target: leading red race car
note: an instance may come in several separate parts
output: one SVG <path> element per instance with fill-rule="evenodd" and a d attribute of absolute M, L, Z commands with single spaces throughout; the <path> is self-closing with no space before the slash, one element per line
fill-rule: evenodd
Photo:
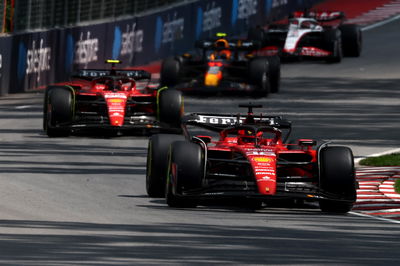
<path fill-rule="evenodd" d="M 147 164 L 146 185 L 148 196 L 157 197 L 165 195 L 168 205 L 172 207 L 195 207 L 201 199 L 236 198 L 248 200 L 257 206 L 270 200 L 289 198 L 311 200 L 319 202 L 321 210 L 328 212 L 346 213 L 351 209 L 356 199 L 356 184 L 352 151 L 347 147 L 331 145 L 324 143 L 315 148 L 316 141 L 308 139 L 299 139 L 293 144 L 285 144 L 291 132 L 291 123 L 279 116 L 254 115 L 251 108 L 258 107 L 252 104 L 243 106 L 250 108 L 247 116 L 235 115 L 193 114 L 185 117 L 183 121 L 185 136 L 161 134 L 153 135 L 149 141 Z M 190 136 L 187 126 L 195 126 L 218 132 L 218 138 L 201 135 Z"/>
<path fill-rule="evenodd" d="M 164 129 L 171 129 L 179 127 L 181 116 L 183 112 L 183 102 L 181 92 L 172 89 L 150 87 L 147 82 L 141 85 L 143 80 L 150 80 L 151 74 L 143 70 L 123 70 L 115 69 L 115 64 L 120 62 L 117 60 L 106 60 L 113 65 L 111 70 L 84 69 L 78 71 L 71 81 L 55 85 L 48 86 L 45 93 L 43 119 L 43 127 L 49 137 L 68 136 L 73 131 L 85 129 L 105 129 L 120 133 L 128 131 L 144 131 Z"/>

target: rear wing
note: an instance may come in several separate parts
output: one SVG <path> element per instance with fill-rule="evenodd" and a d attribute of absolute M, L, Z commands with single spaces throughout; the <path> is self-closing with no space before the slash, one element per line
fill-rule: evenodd
<path fill-rule="evenodd" d="M 195 46 L 197 48 L 199 48 L 205 50 L 222 50 L 241 51 L 250 51 L 261 48 L 261 43 L 257 41 L 249 40 L 234 40 L 228 41 L 229 48 L 228 46 L 228 48 L 222 47 L 222 48 L 215 45 L 216 40 L 212 39 L 214 40 L 206 40 L 196 41 Z"/>
<path fill-rule="evenodd" d="M 291 122 L 285 119 L 280 116 L 265 116 L 259 115 L 255 116 L 251 116 L 251 121 L 249 121 L 249 117 L 243 115 L 221 114 L 199 113 L 193 113 L 183 117 L 181 122 L 185 125 L 191 125 L 200 127 L 214 131 L 218 132 L 230 127 L 244 125 L 248 124 L 273 127 L 281 129 L 291 129 Z"/>
<path fill-rule="evenodd" d="M 294 18 L 303 18 L 301 17 L 308 18 L 312 18 L 320 22 L 329 22 L 337 20 L 339 20 L 343 21 L 346 17 L 344 12 L 340 11 L 297 11 L 292 14 L 293 19 Z"/>
<path fill-rule="evenodd" d="M 89 79 L 89 80 L 105 76 L 119 76 L 123 77 L 132 78 L 135 80 L 151 79 L 151 73 L 148 72 L 144 70 L 122 70 L 114 69 L 110 71 L 110 70 L 87 69 L 86 69 L 80 69 L 72 76 L 76 78 Z"/>

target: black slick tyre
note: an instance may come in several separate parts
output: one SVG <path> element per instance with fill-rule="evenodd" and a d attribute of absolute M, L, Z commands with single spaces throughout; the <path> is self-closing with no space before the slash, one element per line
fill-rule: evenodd
<path fill-rule="evenodd" d="M 68 124 L 72 122 L 73 118 L 74 103 L 73 98 L 72 91 L 70 88 L 61 86 L 59 87 L 54 87 L 46 92 L 47 99 L 45 100 L 46 106 L 44 120 L 44 127 L 48 136 L 51 137 L 61 137 L 68 136 L 72 131 L 68 128 Z"/>
<path fill-rule="evenodd" d="M 173 89 L 162 89 L 159 94 L 159 99 L 158 114 L 160 121 L 169 125 L 175 128 L 180 128 L 181 119 L 183 112 L 183 98 L 181 92 Z"/>
<path fill-rule="evenodd" d="M 352 152 L 348 147 L 335 146 L 333 147 L 324 147 L 320 152 L 319 160 L 320 168 L 320 187 L 322 191 L 332 196 L 332 199 L 320 200 L 320 207 L 323 212 L 346 213 L 350 211 L 356 199 L 356 185 L 354 165 L 354 160 Z"/>
<path fill-rule="evenodd" d="M 253 93 L 254 96 L 259 97 L 267 97 L 270 91 L 270 86 L 269 73 L 268 71 L 269 67 L 269 63 L 267 58 L 255 58 L 249 62 L 248 71 L 248 75 L 249 83 L 254 85 L 256 88 Z"/>
<path fill-rule="evenodd" d="M 183 192 L 201 188 L 204 174 L 204 159 L 201 147 L 197 144 L 186 141 L 178 141 L 180 142 L 175 142 L 171 145 L 170 158 L 166 191 L 166 202 L 171 207 L 185 208 L 186 207 L 197 207 L 198 201 L 194 198 L 192 198 L 183 196 Z"/>
<path fill-rule="evenodd" d="M 185 139 L 183 135 L 165 134 L 158 134 L 150 136 L 148 144 L 148 148 L 146 168 L 146 189 L 148 196 L 153 197 L 165 197 L 165 192 L 166 181 L 168 166 L 168 154 L 170 146 L 174 141 L 181 141 Z"/>
<path fill-rule="evenodd" d="M 160 73 L 160 85 L 163 86 L 173 86 L 178 84 L 180 80 L 180 70 L 181 66 L 179 60 L 178 60 L 174 57 L 167 57 L 162 63 Z"/>
<path fill-rule="evenodd" d="M 362 32 L 359 26 L 354 24 L 344 24 L 339 27 L 340 30 L 342 35 L 342 44 L 344 56 L 351 57 L 358 57 L 361 55 L 362 47 Z"/>
<path fill-rule="evenodd" d="M 341 62 L 343 57 L 342 40 L 341 33 L 340 31 L 336 29 L 331 29 L 333 30 L 328 30 L 324 33 L 325 35 L 325 49 L 331 52 L 332 54 L 326 58 L 326 62 L 331 63 L 339 63 Z"/>

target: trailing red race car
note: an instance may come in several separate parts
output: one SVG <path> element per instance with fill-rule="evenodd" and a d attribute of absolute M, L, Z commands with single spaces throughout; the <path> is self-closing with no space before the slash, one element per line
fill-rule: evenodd
<path fill-rule="evenodd" d="M 162 63 L 160 74 L 160 85 L 171 86 L 184 92 L 189 93 L 242 92 L 259 97 L 278 92 L 280 84 L 280 60 L 278 56 L 262 57 L 256 57 L 249 52 L 260 47 L 258 43 L 250 40 L 229 40 L 225 38 L 226 34 L 222 33 L 218 33 L 216 38 L 197 42 L 196 47 L 201 49 L 201 56 L 186 54 L 165 59 Z"/>
<path fill-rule="evenodd" d="M 360 27 L 354 24 L 345 24 L 345 13 L 336 11 L 334 12 L 295 12 L 288 22 L 268 25 L 266 29 L 258 28 L 253 28 L 249 30 L 248 37 L 254 39 L 261 41 L 263 47 L 254 54 L 261 55 L 278 55 L 282 58 L 309 58 L 324 59 L 328 62 L 336 63 L 341 61 L 343 56 L 356 57 L 360 56 L 362 48 L 362 33 Z"/>
<path fill-rule="evenodd" d="M 247 116 L 236 115 L 192 114 L 184 117 L 183 124 L 185 136 L 162 134 L 153 135 L 149 141 L 147 164 L 146 185 L 148 195 L 152 197 L 166 196 L 167 204 L 172 207 L 195 207 L 201 199 L 240 198 L 244 201 L 248 200 L 257 207 L 263 202 L 278 199 L 302 199 L 320 202 L 321 211 L 345 213 L 351 209 L 356 199 L 356 184 L 352 151 L 347 147 L 331 145 L 324 143 L 315 148 L 316 142 L 310 139 L 299 139 L 293 144 L 285 144 L 291 132 L 291 123 L 279 116 L 253 115 L 252 108 L 261 106 L 251 105 L 242 105 L 249 108 Z M 214 131 L 219 133 L 216 140 L 211 136 L 200 135 L 191 136 L 187 126 L 194 126 Z"/>
<path fill-rule="evenodd" d="M 160 89 L 149 87 L 147 82 L 141 85 L 142 80 L 150 81 L 151 74 L 143 70 L 121 70 L 115 69 L 115 64 L 120 62 L 117 60 L 106 60 L 112 64 L 111 70 L 97 70 L 93 69 L 79 70 L 77 75 L 73 76 L 72 81 L 60 84 L 48 86 L 45 93 L 43 117 L 43 127 L 49 137 L 68 136 L 75 130 L 94 129 L 105 129 L 117 132 L 160 129 L 172 129 L 180 126 L 180 120 L 183 113 L 183 104 L 181 92 L 165 88 Z"/>

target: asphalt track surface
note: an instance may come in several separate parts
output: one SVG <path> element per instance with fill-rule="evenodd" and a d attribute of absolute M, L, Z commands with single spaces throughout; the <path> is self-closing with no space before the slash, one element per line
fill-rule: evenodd
<path fill-rule="evenodd" d="M 145 164 L 147 141 L 145 137 L 128 137 L 106 138 L 97 136 L 91 137 L 49 138 L 41 132 L 42 93 L 27 93 L 0 98 L 0 265 L 7 265 L 202 265 L 218 264 L 227 265 L 397 265 L 400 258 L 400 225 L 354 215 L 326 215 L 313 206 L 291 207 L 268 207 L 259 211 L 251 211 L 233 206 L 213 205 L 184 210 L 168 208 L 162 199 L 147 198 L 145 190 Z M 339 144 L 349 145 L 358 157 L 399 147 L 400 97 L 400 55 L 398 51 L 400 20 L 384 26 L 365 32 L 365 48 L 361 58 L 346 58 L 341 64 L 311 63 L 295 63 L 283 65 L 282 92 L 267 98 L 254 101 L 264 104 L 263 113 L 283 114 L 294 122 L 294 136 L 332 140 Z M 236 104 L 254 99 L 238 97 L 197 98 L 185 97 L 186 111 L 237 112 Z"/>

